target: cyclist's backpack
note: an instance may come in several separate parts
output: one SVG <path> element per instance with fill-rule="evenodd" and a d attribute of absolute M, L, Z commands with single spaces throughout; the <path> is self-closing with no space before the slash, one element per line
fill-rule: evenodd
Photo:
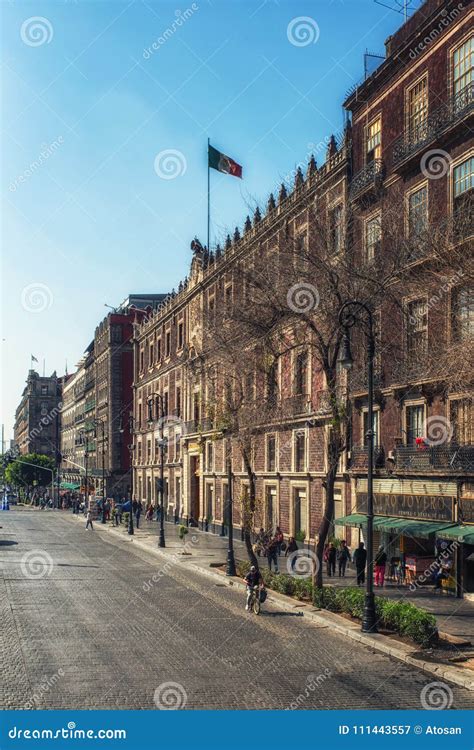
<path fill-rule="evenodd" d="M 264 603 L 267 597 L 267 593 L 265 589 L 261 589 L 259 593 L 259 595 L 260 603 Z"/>

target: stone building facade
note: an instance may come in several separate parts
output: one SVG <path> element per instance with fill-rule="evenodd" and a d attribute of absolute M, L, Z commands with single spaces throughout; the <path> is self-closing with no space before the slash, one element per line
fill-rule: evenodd
<path fill-rule="evenodd" d="M 61 415 L 61 404 L 63 380 L 54 373 L 50 376 L 42 376 L 30 369 L 20 403 L 15 412 L 14 435 L 14 443 L 20 454 L 35 453 L 47 455 L 56 460 L 59 446 Z"/>

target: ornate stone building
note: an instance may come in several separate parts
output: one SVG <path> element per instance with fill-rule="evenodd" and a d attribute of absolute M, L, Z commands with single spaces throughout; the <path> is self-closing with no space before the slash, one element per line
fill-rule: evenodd
<path fill-rule="evenodd" d="M 14 442 L 20 454 L 35 453 L 47 455 L 56 460 L 59 444 L 61 415 L 62 379 L 57 376 L 55 372 L 50 376 L 42 376 L 30 369 L 20 403 L 16 410 L 14 429 Z"/>

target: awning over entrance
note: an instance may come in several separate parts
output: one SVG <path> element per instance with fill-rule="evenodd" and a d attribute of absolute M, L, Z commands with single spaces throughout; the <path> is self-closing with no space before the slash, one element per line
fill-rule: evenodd
<path fill-rule="evenodd" d="M 61 482 L 60 484 L 60 488 L 63 489 L 73 490 L 77 490 L 80 488 L 80 484 L 69 482 Z"/>
<path fill-rule="evenodd" d="M 446 524 L 430 521 L 421 521 L 381 516 L 374 516 L 373 527 L 378 531 L 384 531 L 412 536 L 414 537 L 427 538 L 432 534 L 438 533 L 438 535 L 445 536 L 444 530 L 455 528 L 452 524 Z M 335 524 L 347 526 L 363 527 L 366 526 L 367 518 L 365 514 L 352 514 L 335 520 Z M 472 534 L 474 535 L 474 526 Z"/>
<path fill-rule="evenodd" d="M 447 529 L 438 531 L 435 535 L 439 538 L 458 541 L 464 543 L 474 545 L 474 526 L 457 525 L 459 526 L 452 526 Z"/>
<path fill-rule="evenodd" d="M 362 514 L 352 514 L 347 516 L 338 518 L 333 522 L 337 525 L 360 527 L 366 525 L 366 516 Z"/>

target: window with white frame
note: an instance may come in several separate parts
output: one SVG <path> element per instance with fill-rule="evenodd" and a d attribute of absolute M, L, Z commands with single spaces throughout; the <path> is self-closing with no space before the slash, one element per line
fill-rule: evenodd
<path fill-rule="evenodd" d="M 372 429 L 374 437 L 373 443 L 374 447 L 378 447 L 380 444 L 380 411 L 377 409 L 373 411 L 373 420 Z M 368 413 L 368 409 L 363 410 L 362 431 L 362 445 L 366 448 L 368 447 L 368 443 L 367 434 L 369 428 Z"/>
<path fill-rule="evenodd" d="M 303 472 L 307 470 L 307 436 L 305 430 L 301 429 L 302 430 L 297 430 L 293 433 L 294 437 L 294 468 L 295 472 Z"/>
<path fill-rule="evenodd" d="M 422 298 L 409 302 L 407 309 L 408 316 L 407 323 L 406 349 L 408 358 L 413 361 L 418 357 L 425 354 L 427 350 L 428 332 L 428 309 L 426 299 Z"/>
<path fill-rule="evenodd" d="M 295 364 L 295 395 L 306 395 L 307 391 L 308 369 L 308 352 L 299 352 L 296 357 Z"/>
<path fill-rule="evenodd" d="M 467 398 L 452 399 L 450 402 L 450 423 L 453 430 L 452 436 L 452 440 L 459 445 L 470 445 L 474 444 L 474 410 L 473 406 L 474 402 L 472 398 L 466 397 Z"/>
<path fill-rule="evenodd" d="M 366 141 L 366 163 L 369 164 L 381 158 L 381 126 L 382 128 L 381 118 L 379 117 L 367 126 Z"/>
<path fill-rule="evenodd" d="M 427 77 L 425 77 L 414 84 L 407 92 L 407 100 L 408 130 L 409 136 L 412 141 L 416 142 L 424 138 L 426 133 L 426 128 L 428 109 L 428 90 Z"/>
<path fill-rule="evenodd" d="M 454 290 L 452 294 L 452 328 L 454 340 L 461 341 L 466 341 L 470 339 L 474 336 L 474 286 L 466 286 Z"/>
<path fill-rule="evenodd" d="M 303 537 L 307 535 L 307 507 L 308 509 L 307 500 L 307 492 L 305 488 L 293 488 L 293 501 L 294 523 L 294 534 Z"/>
<path fill-rule="evenodd" d="M 414 238 L 419 237 L 426 230 L 428 217 L 428 189 L 426 185 L 423 186 L 409 194 L 408 199 L 408 227 L 409 237 Z"/>
<path fill-rule="evenodd" d="M 453 92 L 457 100 L 464 99 L 463 93 L 469 92 L 472 85 L 474 77 L 473 71 L 474 69 L 474 34 L 453 52 Z M 460 100 L 459 107 L 462 103 Z M 472 93 L 470 95 L 472 101 Z"/>
<path fill-rule="evenodd" d="M 267 485 L 265 488 L 265 528 L 269 531 L 273 532 L 278 524 L 277 513 L 277 488 L 273 485 Z"/>
<path fill-rule="evenodd" d="M 276 471 L 276 436 L 273 434 L 267 436 L 266 443 L 266 468 L 268 472 L 272 472 Z"/>
<path fill-rule="evenodd" d="M 407 445 L 411 446 L 415 444 L 416 438 L 423 437 L 425 418 L 425 406 L 422 404 L 417 404 L 415 405 L 407 405 L 405 411 L 405 423 L 406 441 Z"/>
<path fill-rule="evenodd" d="M 214 465 L 214 444 L 210 439 L 206 444 L 206 469 L 208 472 L 213 471 Z"/>
<path fill-rule="evenodd" d="M 377 213 L 377 215 L 365 221 L 364 243 L 365 247 L 365 256 L 367 261 L 373 261 L 379 253 L 380 249 L 382 235 L 381 224 L 381 215 Z"/>

